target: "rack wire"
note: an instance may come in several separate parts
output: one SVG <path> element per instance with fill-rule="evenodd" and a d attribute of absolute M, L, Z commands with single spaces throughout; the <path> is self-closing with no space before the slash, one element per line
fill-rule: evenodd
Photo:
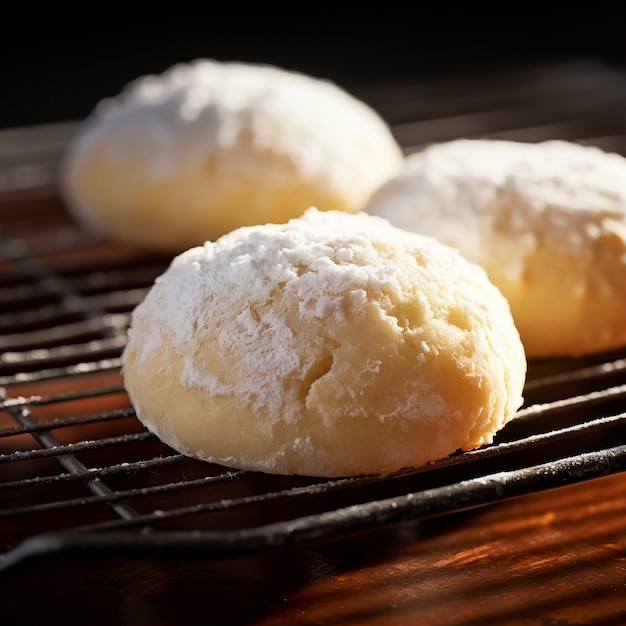
<path fill-rule="evenodd" d="M 530 361 L 524 404 L 517 418 L 500 432 L 493 444 L 387 477 L 369 476 L 333 479 L 270 475 L 234 470 L 184 457 L 167 447 L 144 428 L 136 418 L 122 384 L 120 362 L 132 309 L 142 300 L 155 278 L 168 266 L 169 258 L 97 239 L 81 230 L 69 217 L 55 189 L 59 160 L 78 123 L 0 131 L 0 458 L 0 573 L 34 559 L 75 552 L 228 557 L 336 537 L 385 525 L 420 520 L 489 504 L 530 493 L 626 470 L 626 350 L 575 359 Z M 530 141 L 554 138 L 574 140 L 622 153 L 625 147 L 623 70 L 584 60 L 576 63 L 512 68 L 460 77 L 443 77 L 365 86 L 355 92 L 383 114 L 407 154 L 430 143 L 460 137 L 494 137 Z"/>

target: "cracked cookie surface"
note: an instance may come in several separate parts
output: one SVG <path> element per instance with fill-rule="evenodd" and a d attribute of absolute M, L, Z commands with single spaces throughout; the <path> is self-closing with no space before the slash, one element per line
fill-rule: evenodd
<path fill-rule="evenodd" d="M 379 217 L 313 209 L 286 224 L 246 227 L 178 255 L 134 312 L 128 344 L 123 356 L 125 383 L 140 420 L 170 446 L 187 455 L 232 467 L 273 473 L 331 476 L 394 472 L 487 443 L 520 407 L 526 368 L 525 356 L 506 301 L 480 268 L 464 260 L 458 252 L 433 239 L 398 229 Z"/>

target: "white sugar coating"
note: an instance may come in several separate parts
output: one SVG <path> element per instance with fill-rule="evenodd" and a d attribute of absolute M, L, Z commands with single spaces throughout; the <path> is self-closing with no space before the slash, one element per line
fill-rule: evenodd
<path fill-rule="evenodd" d="M 159 75 L 143 76 L 128 84 L 117 96 L 101 101 L 80 129 L 68 149 L 61 177 L 63 197 L 74 215 L 92 230 L 121 240 L 178 252 L 240 226 L 283 221 L 300 214 L 313 203 L 323 210 L 358 211 L 374 188 L 398 169 L 404 157 L 386 122 L 372 108 L 332 82 L 267 65 L 199 59 L 187 64 L 178 64 Z"/>
<path fill-rule="evenodd" d="M 535 144 L 500 140 L 478 140 L 462 139 L 430 146 L 408 157 L 401 171 L 378 188 L 364 207 L 365 212 L 386 218 L 396 226 L 432 236 L 458 249 L 470 261 L 480 264 L 508 299 L 529 357 L 565 356 L 609 349 L 626 344 L 626 159 L 621 155 L 570 142 L 553 140 Z"/>
<path fill-rule="evenodd" d="M 123 355 L 125 384 L 141 421 L 167 443 L 185 454 L 239 468 L 278 473 L 328 476 L 388 472 L 442 457 L 458 449 L 487 444 L 520 406 L 525 375 L 525 356 L 506 301 L 478 266 L 468 263 L 456 252 L 433 239 L 404 231 L 375 216 L 311 209 L 286 224 L 244 227 L 178 255 L 134 312 L 128 345 Z"/>

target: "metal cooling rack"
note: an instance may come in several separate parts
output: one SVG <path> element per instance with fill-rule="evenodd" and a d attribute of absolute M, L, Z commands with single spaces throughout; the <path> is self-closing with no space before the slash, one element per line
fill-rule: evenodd
<path fill-rule="evenodd" d="M 81 231 L 68 216 L 55 190 L 58 161 L 77 124 L 69 123 L 0 132 L 0 472 L 0 573 L 33 559 L 65 553 L 201 556 L 230 556 L 330 538 L 375 527 L 460 511 L 529 493 L 626 470 L 626 351 L 569 359 L 530 362 L 525 404 L 516 420 L 503 429 L 492 445 L 389 477 L 367 476 L 337 480 L 274 476 L 232 470 L 186 458 L 161 443 L 138 423 L 123 388 L 119 368 L 131 312 L 170 259 L 99 240 Z M 575 140 L 624 153 L 624 71 L 587 61 L 553 66 L 508 68 L 507 72 L 395 82 L 354 91 L 385 115 L 407 154 L 431 142 L 463 137 L 495 137 L 532 141 L 553 138 Z"/>

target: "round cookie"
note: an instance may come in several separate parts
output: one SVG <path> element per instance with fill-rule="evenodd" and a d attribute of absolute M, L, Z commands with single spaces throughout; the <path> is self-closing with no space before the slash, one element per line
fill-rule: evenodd
<path fill-rule="evenodd" d="M 139 419 L 166 444 L 187 455 L 231 467 L 270 473 L 330 476 L 389 473 L 488 443 L 521 405 L 527 362 L 505 298 L 487 279 L 484 271 L 434 239 L 398 229 L 376 216 L 312 209 L 285 224 L 244 227 L 178 255 L 135 310 L 123 359 L 124 382 Z"/>
<path fill-rule="evenodd" d="M 331 82 L 271 66 L 200 59 L 188 64 L 177 64 L 160 75 L 144 76 L 130 83 L 117 96 L 102 101 L 82 125 L 68 147 L 61 171 L 60 190 L 69 210 L 80 223 L 97 234 L 144 247 L 175 253 L 213 239 L 239 226 L 284 221 L 302 214 L 312 204 L 323 210 L 357 211 L 377 186 L 401 166 L 403 154 L 386 123 L 372 108 Z"/>
<path fill-rule="evenodd" d="M 366 212 L 386 218 L 396 226 L 432 236 L 460 250 L 467 259 L 482 266 L 509 301 L 528 358 L 575 356 L 609 350 L 626 344 L 626 159 L 621 155 L 565 141 L 548 141 L 535 144 L 498 140 L 463 139 L 434 145 L 407 157 L 403 170 L 381 186 L 363 208 Z"/>

